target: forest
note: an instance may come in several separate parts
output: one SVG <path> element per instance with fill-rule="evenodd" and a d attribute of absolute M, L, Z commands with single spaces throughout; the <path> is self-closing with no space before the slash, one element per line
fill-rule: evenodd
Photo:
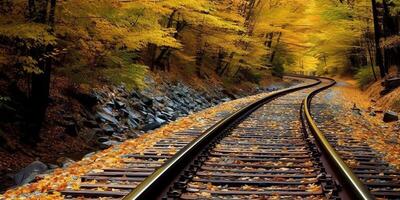
<path fill-rule="evenodd" d="M 143 91 L 148 87 L 148 77 L 179 80 L 183 79 L 191 84 L 197 84 L 204 88 L 212 88 L 215 81 L 222 87 L 233 88 L 238 93 L 245 93 L 237 88 L 258 86 L 267 80 L 278 80 L 286 73 L 350 77 L 355 79 L 362 89 L 376 81 L 390 79 L 400 73 L 400 51 L 399 20 L 400 0 L 0 0 L 0 148 L 2 152 L 21 151 L 33 160 L 44 155 L 31 150 L 37 148 L 46 148 L 40 145 L 44 135 L 56 132 L 67 132 L 71 124 L 63 124 L 58 128 L 57 121 L 65 115 L 82 111 L 82 105 L 70 102 L 71 96 L 83 104 L 92 104 L 93 98 L 88 94 L 92 89 L 112 85 L 122 85 L 126 90 Z M 0 165 L 0 171 L 13 165 Z"/>

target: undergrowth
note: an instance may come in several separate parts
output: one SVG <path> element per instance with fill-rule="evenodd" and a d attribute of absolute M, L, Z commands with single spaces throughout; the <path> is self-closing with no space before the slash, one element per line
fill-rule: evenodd
<path fill-rule="evenodd" d="M 355 73 L 355 78 L 357 82 L 359 87 L 362 89 L 363 89 L 369 85 L 370 84 L 374 82 L 375 80 L 372 69 L 369 67 L 363 67 L 359 69 L 358 70 L 356 74 Z M 377 70 L 379 69 L 375 68 L 375 72 L 377 72 Z"/>

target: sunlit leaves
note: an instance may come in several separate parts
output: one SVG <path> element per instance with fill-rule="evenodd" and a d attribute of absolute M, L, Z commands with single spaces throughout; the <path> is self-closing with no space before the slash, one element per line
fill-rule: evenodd
<path fill-rule="evenodd" d="M 29 56 L 19 56 L 21 57 L 17 57 L 17 63 L 22 66 L 22 68 L 25 72 L 30 73 L 38 74 L 44 72 L 38 67 L 37 66 L 38 62 L 31 57 Z"/>
<path fill-rule="evenodd" d="M 299 24 L 305 24 L 303 32 L 302 30 L 303 40 L 302 44 L 307 47 L 302 50 L 304 56 L 299 57 L 300 68 L 298 64 L 291 68 L 295 71 L 300 71 L 315 72 L 317 68 L 323 68 L 325 72 L 345 67 L 348 61 L 348 56 L 353 48 L 360 48 L 358 40 L 359 40 L 364 31 L 369 30 L 365 20 L 369 18 L 369 10 L 367 9 L 369 4 L 365 1 L 356 1 L 352 7 L 344 3 L 333 2 L 328 0 L 323 0 L 321 1 L 313 1 L 309 3 L 308 8 Z"/>
<path fill-rule="evenodd" d="M 34 23 L 23 23 L 15 22 L 17 23 L 0 24 L 0 36 L 6 37 L 10 40 L 15 40 L 20 41 L 15 45 L 19 46 L 23 46 L 29 49 L 32 48 L 39 47 L 43 45 L 56 45 L 56 37 L 48 32 L 49 27 L 46 25 Z"/>

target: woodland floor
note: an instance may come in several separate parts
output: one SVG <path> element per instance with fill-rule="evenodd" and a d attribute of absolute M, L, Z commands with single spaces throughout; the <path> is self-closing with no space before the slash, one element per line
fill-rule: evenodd
<path fill-rule="evenodd" d="M 397 109 L 387 105 L 389 97 L 380 98 L 372 97 L 368 94 L 371 94 L 371 90 L 378 91 L 379 83 L 375 84 L 366 92 L 360 90 L 357 86 L 355 81 L 347 79 L 346 80 L 338 79 L 336 86 L 324 93 L 324 101 L 328 103 L 331 109 L 327 109 L 328 112 L 334 113 L 336 120 L 352 129 L 351 133 L 354 138 L 359 140 L 366 141 L 370 147 L 381 153 L 387 162 L 400 169 L 400 135 L 398 134 L 400 131 L 400 121 L 388 123 L 383 122 L 383 112 L 384 112 L 390 109 L 394 110 Z M 388 95 L 399 98 L 399 89 Z M 371 116 L 370 113 L 372 110 L 376 112 L 376 116 Z M 360 111 L 354 110 L 354 103 Z M 386 98 L 386 104 L 381 102 Z"/>
<path fill-rule="evenodd" d="M 71 86 L 72 82 L 63 76 L 53 75 L 51 94 L 51 102 L 48 109 L 47 118 L 41 133 L 41 138 L 36 147 L 20 143 L 19 139 L 21 131 L 16 127 L 12 125 L 2 125 L 3 132 L 0 131 L 0 138 L 5 138 L 5 142 L 0 140 L 0 192 L 15 184 L 11 175 L 14 174 L 24 167 L 36 160 L 46 163 L 51 163 L 55 165 L 62 165 L 62 158 L 69 158 L 75 160 L 79 160 L 88 153 L 99 150 L 88 143 L 82 138 L 72 135 L 66 134 L 64 128 L 58 124 L 66 113 L 71 114 L 83 112 L 85 110 L 78 101 L 66 95 L 65 91 Z M 184 69 L 175 68 L 167 73 L 162 73 L 156 74 L 151 72 L 150 75 L 156 83 L 162 81 L 173 82 L 180 81 L 197 90 L 206 92 L 214 87 L 222 87 L 234 94 L 250 94 L 255 85 L 248 82 L 228 83 L 224 82 L 221 78 L 212 73 L 207 79 L 202 79 L 195 77 L 185 75 Z M 265 78 L 260 86 L 265 86 L 281 81 L 273 78 Z M 0 83 L 0 87 L 6 87 L 7 83 Z M 96 83 L 93 87 L 101 87 L 101 83 Z"/>
<path fill-rule="evenodd" d="M 161 139 L 165 138 L 174 133 L 194 127 L 209 124 L 217 118 L 218 119 L 221 114 L 226 115 L 234 111 L 255 100 L 263 97 L 265 94 L 256 95 L 223 103 L 211 108 L 206 109 L 197 113 L 181 118 L 176 121 L 141 136 L 139 138 L 128 140 L 121 144 L 97 153 L 71 165 L 64 169 L 58 168 L 51 174 L 47 175 L 37 182 L 13 189 L 7 191 L 4 196 L 0 195 L 0 199 L 4 198 L 9 199 L 21 198 L 34 199 L 63 199 L 58 191 L 59 191 L 69 188 L 79 187 L 79 176 L 91 171 L 109 167 L 119 167 L 123 165 L 123 158 L 120 156 L 129 153 L 141 153 L 147 148 L 153 145 Z"/>

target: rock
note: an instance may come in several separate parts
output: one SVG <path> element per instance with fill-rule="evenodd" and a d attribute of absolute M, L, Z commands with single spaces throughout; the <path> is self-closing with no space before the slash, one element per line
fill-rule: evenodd
<path fill-rule="evenodd" d="M 115 106 L 114 101 L 108 101 L 106 104 L 107 108 L 108 107 L 114 108 Z"/>
<path fill-rule="evenodd" d="M 61 157 L 57 159 L 57 161 L 58 165 L 64 168 L 70 166 L 70 165 L 75 163 L 75 161 L 69 158 L 65 157 Z"/>
<path fill-rule="evenodd" d="M 107 107 L 103 107 L 102 110 L 103 111 L 105 111 L 103 112 L 111 116 L 115 116 L 114 112 L 113 114 L 113 109 L 109 106 L 105 106 Z"/>
<path fill-rule="evenodd" d="M 110 140 L 109 141 L 103 142 L 101 143 L 100 148 L 105 149 L 111 147 L 111 146 L 120 144 L 121 143 L 116 141 Z"/>
<path fill-rule="evenodd" d="M 169 114 L 164 112 L 160 112 L 162 113 L 157 113 L 157 115 L 155 115 L 159 118 L 164 119 L 162 120 L 167 120 L 173 116 Z"/>
<path fill-rule="evenodd" d="M 183 113 L 181 114 L 188 115 L 189 114 L 189 110 L 184 106 L 183 106 L 179 108 L 181 109 L 179 110 Z"/>
<path fill-rule="evenodd" d="M 191 103 L 189 103 L 188 106 L 190 109 L 194 110 L 196 106 L 195 104 Z"/>
<path fill-rule="evenodd" d="M 134 122 L 139 123 L 140 119 L 139 118 L 141 117 L 133 112 L 134 111 L 128 110 L 128 118 L 131 120 L 136 121 Z"/>
<path fill-rule="evenodd" d="M 30 182 L 34 180 L 36 176 L 44 172 L 49 169 L 48 168 L 47 165 L 39 161 L 34 161 L 26 167 L 21 170 L 14 176 L 14 180 L 16 184 L 16 185 L 20 186 Z"/>
<path fill-rule="evenodd" d="M 376 115 L 375 111 L 372 111 L 368 114 L 371 116 L 376 116 Z"/>
<path fill-rule="evenodd" d="M 114 99 L 114 103 L 117 109 L 120 109 L 125 107 L 125 104 L 120 100 Z"/>
<path fill-rule="evenodd" d="M 130 107 L 135 110 L 143 110 L 143 107 L 141 103 L 139 102 L 132 102 L 131 104 L 130 102 Z"/>
<path fill-rule="evenodd" d="M 96 140 L 100 143 L 105 142 L 109 140 L 109 137 L 107 136 L 102 136 L 104 137 L 100 137 Z"/>
<path fill-rule="evenodd" d="M 175 112 L 173 111 L 175 110 L 170 107 L 166 107 L 165 110 L 166 112 L 170 113 Z"/>
<path fill-rule="evenodd" d="M 133 128 L 137 128 L 139 125 L 137 121 L 133 119 L 129 118 L 127 122 L 129 127 L 135 129 Z"/>
<path fill-rule="evenodd" d="M 169 107 L 166 108 L 175 108 L 176 106 L 174 102 L 173 101 L 173 100 L 170 101 L 165 104 Z"/>
<path fill-rule="evenodd" d="M 88 158 L 94 155 L 95 153 L 96 155 L 96 152 L 92 152 L 90 153 L 89 153 L 83 156 L 83 158 Z"/>
<path fill-rule="evenodd" d="M 161 125 L 166 123 L 166 120 L 162 119 L 158 117 L 155 117 L 155 121 Z"/>
<path fill-rule="evenodd" d="M 140 99 L 140 95 L 141 96 L 138 92 L 134 91 L 132 91 L 130 96 L 134 98 Z"/>
<path fill-rule="evenodd" d="M 50 169 L 54 169 L 59 168 L 59 166 L 54 164 L 48 164 L 48 168 Z"/>
<path fill-rule="evenodd" d="M 141 99 L 141 100 L 146 106 L 151 107 L 153 106 L 153 99 L 151 99 L 151 98 L 144 95 L 142 95 L 140 99 Z"/>
<path fill-rule="evenodd" d="M 131 138 L 137 138 L 139 134 L 136 133 L 132 131 L 128 132 L 124 134 L 128 137 L 127 138 L 133 139 Z"/>
<path fill-rule="evenodd" d="M 354 103 L 352 109 L 353 110 L 360 110 L 356 105 L 356 103 Z"/>
<path fill-rule="evenodd" d="M 111 126 L 107 124 L 104 126 L 103 127 L 103 131 L 104 129 L 105 133 L 110 135 L 111 134 L 115 132 L 115 129 Z"/>
<path fill-rule="evenodd" d="M 153 130 L 160 127 L 161 125 L 159 122 L 155 121 L 154 122 L 146 124 L 147 125 L 143 126 L 141 130 L 142 130 L 146 132 L 152 130 Z"/>
<path fill-rule="evenodd" d="M 155 116 L 151 113 L 147 113 L 146 118 L 145 119 L 146 123 L 151 123 L 155 121 Z"/>
<path fill-rule="evenodd" d="M 119 124 L 118 120 L 115 117 L 105 113 L 99 112 L 97 112 L 96 117 L 102 121 L 105 122 L 107 121 L 117 125 L 118 124 Z"/>
<path fill-rule="evenodd" d="M 387 122 L 391 122 L 398 121 L 399 119 L 398 114 L 396 112 L 390 111 L 388 111 L 384 113 L 383 121 L 387 123 Z"/>
<path fill-rule="evenodd" d="M 121 142 L 125 141 L 127 138 L 122 135 L 113 134 L 112 136 L 113 140 L 115 140 Z"/>
<path fill-rule="evenodd" d="M 352 109 L 353 112 L 359 115 L 362 115 L 361 111 L 362 110 L 358 108 L 354 102 Z"/>
<path fill-rule="evenodd" d="M 155 97 L 155 100 L 161 103 L 165 102 L 164 101 L 163 97 Z"/>

